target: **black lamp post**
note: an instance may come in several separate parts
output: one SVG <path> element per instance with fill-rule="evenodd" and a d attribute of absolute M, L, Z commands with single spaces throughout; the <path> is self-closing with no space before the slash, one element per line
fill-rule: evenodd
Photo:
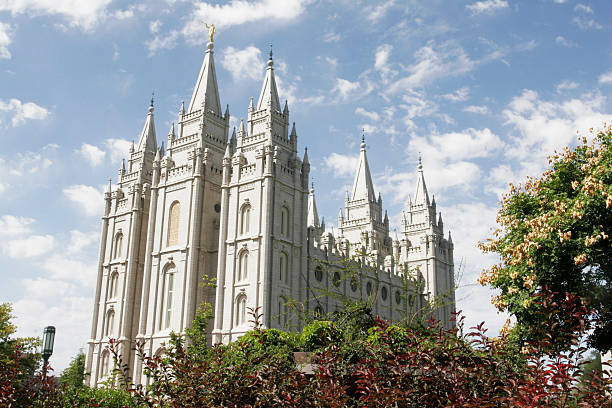
<path fill-rule="evenodd" d="M 54 340 L 56 330 L 54 326 L 46 326 L 43 331 L 42 350 L 42 356 L 44 361 L 43 370 L 43 377 L 46 378 L 47 369 L 48 361 L 53 352 Z"/>

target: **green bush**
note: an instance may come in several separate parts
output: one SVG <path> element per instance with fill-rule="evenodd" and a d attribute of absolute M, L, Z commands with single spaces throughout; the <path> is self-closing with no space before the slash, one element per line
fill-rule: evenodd
<path fill-rule="evenodd" d="M 300 337 L 300 343 L 305 351 L 313 351 L 325 348 L 326 347 L 331 344 L 338 343 L 342 340 L 342 332 L 337 329 L 332 322 L 315 320 L 304 327 L 303 331 Z"/>

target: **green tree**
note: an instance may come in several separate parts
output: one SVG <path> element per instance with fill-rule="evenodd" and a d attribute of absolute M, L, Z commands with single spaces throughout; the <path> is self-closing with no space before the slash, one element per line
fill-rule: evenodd
<path fill-rule="evenodd" d="M 81 350 L 71 361 L 69 365 L 62 373 L 59 378 L 59 382 L 68 386 L 75 387 L 79 387 L 84 386 L 85 366 L 85 355 Z"/>
<path fill-rule="evenodd" d="M 557 304 L 569 293 L 581 296 L 594 311 L 597 324 L 589 339 L 590 345 L 602 352 L 612 347 L 612 246 L 609 236 L 612 226 L 612 126 L 596 132 L 591 131 L 591 141 L 582 136 L 582 143 L 574 149 L 567 148 L 549 158 L 550 167 L 538 178 L 531 178 L 523 185 L 511 186 L 510 191 L 503 199 L 498 215 L 499 227 L 486 242 L 480 244 L 481 250 L 498 254 L 502 261 L 483 271 L 479 283 L 501 290 L 491 301 L 499 310 L 511 312 L 517 321 L 512 333 L 520 343 L 547 335 L 559 349 L 569 347 L 563 341 L 555 338 L 555 334 L 577 317 L 555 312 L 554 301 L 549 315 L 538 313 L 542 306 L 533 295 L 541 293 L 543 288 L 549 288 L 556 293 Z"/>

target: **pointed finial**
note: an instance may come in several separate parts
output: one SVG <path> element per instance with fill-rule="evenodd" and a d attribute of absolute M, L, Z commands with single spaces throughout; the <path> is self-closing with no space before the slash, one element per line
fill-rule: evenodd
<path fill-rule="evenodd" d="M 150 103 L 150 107 L 154 107 L 154 92 L 152 92 L 151 102 Z"/>
<path fill-rule="evenodd" d="M 272 48 L 272 44 L 270 44 L 270 48 L 269 59 L 267 64 L 270 69 L 273 65 L 273 60 L 272 56 L 273 56 Z"/>
<path fill-rule="evenodd" d="M 106 188 L 105 192 L 107 193 L 111 193 L 112 189 L 112 180 L 113 179 L 109 178 L 109 182 L 107 187 Z"/>
<path fill-rule="evenodd" d="M 421 170 L 422 168 L 422 161 L 421 152 L 419 152 L 418 159 L 418 169 Z"/>
<path fill-rule="evenodd" d="M 366 146 L 365 141 L 365 130 L 366 129 L 362 128 L 362 134 L 361 145 L 361 149 L 365 149 Z"/>

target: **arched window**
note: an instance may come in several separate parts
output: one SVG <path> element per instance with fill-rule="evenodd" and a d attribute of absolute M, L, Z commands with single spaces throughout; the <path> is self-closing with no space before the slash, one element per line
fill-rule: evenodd
<path fill-rule="evenodd" d="M 247 279 L 248 277 L 248 252 L 249 251 L 245 250 L 240 253 L 239 258 L 238 268 L 237 275 L 237 281 L 242 281 Z"/>
<path fill-rule="evenodd" d="M 278 322 L 280 327 L 282 328 L 286 328 L 288 319 L 288 312 L 287 301 L 284 297 L 280 297 L 278 302 L 279 306 L 278 311 L 279 309 Z"/>
<path fill-rule="evenodd" d="M 105 336 L 107 337 L 111 337 L 114 333 L 114 320 L 115 314 L 113 309 L 112 309 L 107 312 L 106 319 Z"/>
<path fill-rule="evenodd" d="M 116 259 L 121 257 L 122 255 L 122 247 L 123 235 L 120 231 L 115 235 L 114 246 L 114 251 L 113 258 Z"/>
<path fill-rule="evenodd" d="M 250 213 L 251 209 L 250 205 L 246 204 L 242 207 L 241 211 L 240 228 L 240 234 L 245 234 L 249 233 L 250 223 Z"/>
<path fill-rule="evenodd" d="M 246 296 L 244 295 L 240 295 L 237 297 L 236 304 L 236 313 L 235 318 L 236 322 L 236 326 L 241 326 L 245 324 L 246 324 Z"/>
<path fill-rule="evenodd" d="M 168 229 L 167 246 L 173 246 L 178 244 L 179 232 L 180 206 L 180 202 L 176 201 L 171 204 L 169 212 Z"/>
<path fill-rule="evenodd" d="M 285 208 L 284 205 L 281 210 L 281 235 L 287 237 L 289 236 L 289 211 L 286 206 Z"/>
<path fill-rule="evenodd" d="M 325 312 L 322 306 L 321 305 L 317 305 L 314 310 L 314 317 L 317 318 L 321 318 L 324 316 Z"/>
<path fill-rule="evenodd" d="M 160 323 L 160 329 L 166 329 L 170 328 L 172 317 L 172 311 L 173 301 L 175 272 L 173 266 L 168 266 L 164 274 L 163 293 L 161 306 Z"/>
<path fill-rule="evenodd" d="M 109 299 L 113 299 L 117 297 L 117 292 L 118 280 L 119 276 L 117 272 L 113 272 L 111 275 L 109 290 Z"/>
<path fill-rule="evenodd" d="M 102 355 L 102 357 L 100 369 L 100 377 L 104 377 L 108 376 L 109 372 L 110 360 L 109 350 L 105 350 Z"/>
<path fill-rule="evenodd" d="M 288 282 L 288 257 L 286 253 L 281 251 L 279 259 L 279 272 L 280 270 L 279 277 L 280 281 L 286 283 Z"/>

